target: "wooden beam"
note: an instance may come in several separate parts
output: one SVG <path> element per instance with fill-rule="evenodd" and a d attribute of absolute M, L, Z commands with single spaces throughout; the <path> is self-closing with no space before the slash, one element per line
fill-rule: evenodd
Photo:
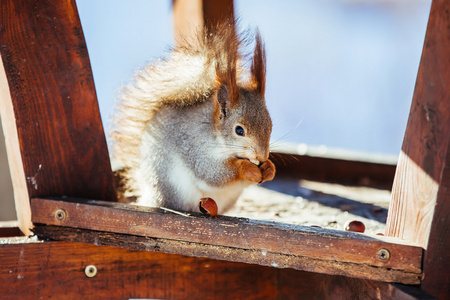
<path fill-rule="evenodd" d="M 420 274 L 407 272 L 400 270 L 388 268 L 379 268 L 363 264 L 316 259 L 306 256 L 291 255 L 253 249 L 247 249 L 181 241 L 143 236 L 105 232 L 56 226 L 41 225 L 37 224 L 34 229 L 35 234 L 42 238 L 64 241 L 74 241 L 106 246 L 112 246 L 144 251 L 154 251 L 220 260 L 280 268 L 287 268 L 324 274 L 340 275 L 355 278 L 375 280 L 385 282 L 400 282 L 406 284 L 418 284 L 420 280 Z"/>
<path fill-rule="evenodd" d="M 196 40 L 195 39 L 197 33 L 204 25 L 204 21 L 202 11 L 202 0 L 172 0 L 173 8 L 174 34 L 175 44 L 179 46 L 184 45 L 187 40 L 191 43 Z"/>
<path fill-rule="evenodd" d="M 172 299 L 318 299 L 356 299 L 363 295 L 371 299 L 435 299 L 416 288 L 373 281 L 318 274 L 288 269 L 271 268 L 247 264 L 147 251 L 138 251 L 113 247 L 100 247 L 95 245 L 70 242 L 51 242 L 24 244 L 7 244 L 8 240 L 0 240 L 0 289 L 2 293 L 2 299 L 57 298 L 77 299 L 84 298 L 118 299 L 141 298 Z M 97 273 L 92 277 L 86 277 L 85 270 L 88 265 L 95 266 Z"/>
<path fill-rule="evenodd" d="M 2 28 L 0 32 L 0 49 L 4 72 L 0 77 L 2 86 L 2 101 L 1 112 L 9 149 L 8 153 L 11 164 L 15 193 L 20 195 L 17 209 L 21 220 L 21 229 L 26 232 L 30 223 L 23 219 L 29 219 L 28 197 L 51 196 L 71 196 L 111 200 L 115 199 L 113 180 L 106 143 L 99 111 L 93 79 L 86 46 L 76 7 L 75 0 L 62 1 L 50 0 L 40 1 L 30 5 L 29 1 L 21 0 L 6 0 L 0 2 L 0 21 Z"/>
<path fill-rule="evenodd" d="M 426 35 L 407 127 L 392 191 L 392 198 L 387 221 L 386 234 L 392 236 L 415 242 L 425 248 L 424 275 L 423 289 L 443 299 L 450 297 L 450 221 L 449 217 L 450 213 L 450 91 L 449 87 L 450 79 L 450 2 L 445 0 L 433 0 Z"/>
<path fill-rule="evenodd" d="M 233 0 L 218 0 L 214 1 L 202 0 L 172 0 L 173 6 L 174 29 L 175 43 L 178 45 L 184 45 L 187 40 L 190 45 L 195 44 L 197 34 L 204 26 L 211 30 L 219 23 L 229 20 L 234 20 L 234 5 Z"/>
<path fill-rule="evenodd" d="M 218 298 L 235 299 L 275 298 L 277 291 L 275 269 L 266 268 L 250 265 L 153 252 L 136 251 L 111 247 L 101 247 L 79 243 L 55 242 L 48 242 L 43 244 L 0 245 L 0 262 L 2 266 L 0 273 L 0 288 L 4 297 L 12 299 L 49 298 L 80 299 L 86 298 L 107 299 L 149 298 L 156 299 L 213 299 L 215 294 Z M 97 272 L 94 277 L 86 277 L 85 270 L 88 265 L 96 266 Z"/>
<path fill-rule="evenodd" d="M 297 154 L 293 150 L 291 153 L 283 152 L 270 153 L 270 157 L 276 166 L 277 172 L 277 179 L 291 178 L 302 179 L 324 182 L 356 186 L 365 186 L 382 189 L 391 190 L 396 168 L 396 164 L 389 161 L 370 161 L 350 159 L 350 157 L 330 155 L 314 155 L 313 153 L 301 154 Z"/>
<path fill-rule="evenodd" d="M 212 29 L 219 24 L 226 22 L 234 21 L 235 17 L 234 12 L 234 0 L 225 0 L 213 1 L 203 0 L 203 13 L 204 23 L 207 28 Z"/>
<path fill-rule="evenodd" d="M 419 70 L 409 118 L 394 183 L 391 204 L 387 224 L 386 234 L 408 240 L 416 242 L 426 248 L 436 205 L 440 205 L 441 201 L 438 197 L 440 189 L 450 188 L 442 180 L 447 156 L 449 151 L 450 131 L 450 91 L 448 87 L 450 80 L 450 19 L 447 13 L 450 8 L 450 2 L 443 0 L 434 0 L 432 6 Z"/>
<path fill-rule="evenodd" d="M 156 209 L 113 203 L 67 199 L 62 200 L 32 199 L 33 222 L 37 224 L 55 225 L 113 233 L 147 237 L 182 242 L 186 245 L 203 244 L 194 251 L 188 247 L 184 249 L 177 243 L 177 253 L 196 255 L 200 253 L 212 258 L 238 260 L 244 262 L 284 266 L 331 274 L 342 274 L 347 266 L 347 275 L 380 280 L 419 284 L 421 270 L 422 248 L 400 244 L 380 236 L 370 236 L 349 232 L 245 219 L 220 216 L 216 218 L 210 218 L 194 213 L 187 215 L 175 214 Z M 389 259 L 380 259 L 380 249 L 389 255 Z M 400 271 L 393 277 L 391 270 Z M 168 246 L 167 252 L 175 252 Z M 59 239 L 55 234 L 52 238 Z M 234 256 L 229 254 L 235 252 Z"/>
<path fill-rule="evenodd" d="M 445 166 L 437 199 L 437 204 L 434 212 L 428 244 L 427 250 L 425 252 L 423 270 L 425 277 L 421 285 L 422 289 L 437 296 L 441 299 L 450 298 L 450 219 L 449 215 L 450 209 L 450 151 L 448 151 L 445 161 Z"/>

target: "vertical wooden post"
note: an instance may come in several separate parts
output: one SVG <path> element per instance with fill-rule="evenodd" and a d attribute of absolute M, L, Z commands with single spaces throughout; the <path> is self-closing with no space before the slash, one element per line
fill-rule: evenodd
<path fill-rule="evenodd" d="M 213 1 L 203 0 L 203 13 L 204 23 L 207 28 L 212 29 L 217 25 L 227 21 L 233 21 L 235 17 L 234 14 L 234 5 L 233 0 L 227 0 Z"/>
<path fill-rule="evenodd" d="M 450 226 L 450 92 L 450 1 L 444 0 L 433 0 L 430 15 L 424 46 L 409 118 L 392 191 L 392 196 L 387 223 L 386 235 L 393 236 L 415 242 L 426 249 L 425 255 L 423 289 L 434 295 L 443 297 L 450 295 Z"/>
<path fill-rule="evenodd" d="M 202 11 L 202 0 L 173 0 L 173 10 L 174 32 L 175 45 L 183 45 L 187 41 L 193 41 L 198 30 L 203 27 L 204 23 Z"/>
<path fill-rule="evenodd" d="M 215 1 L 201 0 L 173 0 L 174 32 L 176 45 L 181 45 L 186 41 L 192 42 L 195 41 L 196 33 L 204 26 L 210 29 L 214 28 L 215 25 L 228 19 L 233 20 L 234 18 L 234 7 L 233 0 L 219 0 Z"/>
<path fill-rule="evenodd" d="M 447 149 L 447 155 L 445 159 L 445 166 L 440 184 L 440 188 L 437 197 L 436 207 L 431 225 L 430 235 L 428 241 L 427 249 L 424 256 L 423 271 L 424 277 L 420 288 L 441 299 L 450 299 L 450 151 Z M 448 102 L 450 98 L 446 98 Z"/>
<path fill-rule="evenodd" d="M 84 38 L 76 7 L 75 0 L 44 0 L 31 3 L 24 0 L 6 0 L 0 2 L 0 50 L 2 62 L 0 78 L 2 103 L 1 108 L 2 120 L 7 141 L 8 153 L 16 198 L 18 215 L 22 231 L 28 234 L 31 223 L 29 205 L 29 198 L 45 196 L 70 196 L 96 199 L 115 200 L 115 192 L 107 148 L 99 111 L 93 79 Z"/>

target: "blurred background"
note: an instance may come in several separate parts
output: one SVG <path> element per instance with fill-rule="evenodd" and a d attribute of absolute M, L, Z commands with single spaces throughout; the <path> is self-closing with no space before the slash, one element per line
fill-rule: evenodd
<path fill-rule="evenodd" d="M 266 43 L 268 68 L 266 100 L 274 122 L 273 140 L 343 148 L 370 152 L 399 154 L 408 115 L 424 38 L 431 1 L 427 0 L 392 1 L 382 0 L 299 0 L 294 1 L 236 0 L 235 13 L 240 19 L 240 28 L 259 28 Z M 79 11 L 92 65 L 103 121 L 108 128 L 114 100 L 121 86 L 128 82 L 133 73 L 147 62 L 167 54 L 168 46 L 173 45 L 172 1 L 122 0 L 77 0 Z"/>
<path fill-rule="evenodd" d="M 267 78 L 266 101 L 274 123 L 272 139 L 276 143 L 290 143 L 325 146 L 374 153 L 397 155 L 400 150 L 414 88 L 427 23 L 431 0 L 299 0 L 293 1 L 235 0 L 235 14 L 240 18 L 240 29 L 259 28 L 266 43 L 267 59 Z M 103 122 L 106 130 L 110 127 L 110 119 L 114 103 L 121 86 L 127 83 L 135 71 L 147 63 L 166 54 L 173 41 L 172 0 L 76 0 L 90 57 Z M 0 190 L 2 197 L 0 212 L 0 220 L 13 220 L 15 216 L 11 185 L 4 150 L 4 145 L 0 145 Z"/>

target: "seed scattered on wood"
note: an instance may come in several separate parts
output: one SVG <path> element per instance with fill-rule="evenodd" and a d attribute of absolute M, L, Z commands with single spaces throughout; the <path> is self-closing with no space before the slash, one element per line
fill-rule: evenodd
<path fill-rule="evenodd" d="M 365 225 L 360 221 L 352 220 L 354 221 L 349 221 L 345 224 L 344 229 L 347 231 L 363 233 L 365 232 Z"/>
<path fill-rule="evenodd" d="M 209 214 L 212 216 L 217 216 L 218 210 L 217 204 L 216 203 L 213 199 L 209 198 L 201 198 L 199 202 L 199 211 L 205 214 Z"/>

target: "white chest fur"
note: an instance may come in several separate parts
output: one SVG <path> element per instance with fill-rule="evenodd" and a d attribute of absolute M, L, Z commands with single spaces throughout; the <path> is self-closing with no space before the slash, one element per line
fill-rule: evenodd
<path fill-rule="evenodd" d="M 182 210 L 198 211 L 198 204 L 200 199 L 207 197 L 211 198 L 218 204 L 218 213 L 222 214 L 233 206 L 242 192 L 250 183 L 244 182 L 235 183 L 222 187 L 216 187 L 208 185 L 206 182 L 196 177 L 194 173 L 187 167 L 185 165 L 181 159 L 176 158 L 171 161 L 172 166 L 169 181 L 176 191 L 182 200 Z"/>

